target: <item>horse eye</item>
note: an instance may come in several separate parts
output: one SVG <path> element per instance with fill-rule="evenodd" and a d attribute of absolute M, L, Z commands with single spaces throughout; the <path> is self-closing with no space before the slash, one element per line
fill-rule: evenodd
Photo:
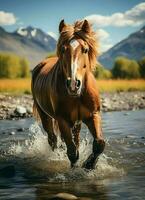
<path fill-rule="evenodd" d="M 86 53 L 84 54 L 88 53 L 89 49 L 87 48 L 83 48 L 83 53 Z"/>

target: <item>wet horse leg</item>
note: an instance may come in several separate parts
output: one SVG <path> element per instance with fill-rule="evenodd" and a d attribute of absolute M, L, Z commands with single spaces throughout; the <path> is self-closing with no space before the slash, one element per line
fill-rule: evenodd
<path fill-rule="evenodd" d="M 98 160 L 98 156 L 102 153 L 105 147 L 105 142 L 103 138 L 101 123 L 101 117 L 99 112 L 95 112 L 92 117 L 87 120 L 84 121 L 84 122 L 88 127 L 90 131 L 93 136 L 94 139 L 93 144 L 92 152 L 85 162 L 83 164 L 83 168 L 90 169 L 94 169 L 97 161 Z"/>
<path fill-rule="evenodd" d="M 50 145 L 53 151 L 57 146 L 57 138 L 54 132 L 53 125 L 53 119 L 43 112 L 39 106 L 37 106 L 37 108 L 42 124 L 43 127 L 46 132 L 47 132 L 48 136 L 48 142 Z"/>
<path fill-rule="evenodd" d="M 75 167 L 74 166 L 77 161 L 79 157 L 79 153 L 76 145 L 78 142 L 78 141 L 76 138 L 74 142 L 73 140 L 72 133 L 71 128 L 70 128 L 68 123 L 64 120 L 63 119 L 59 119 L 58 122 L 59 127 L 61 134 L 61 136 L 65 143 L 67 147 L 67 155 L 71 163 L 71 167 Z"/>
<path fill-rule="evenodd" d="M 77 149 L 79 148 L 80 137 L 81 123 L 77 123 L 77 125 L 76 123 L 72 129 L 72 131 L 73 139 Z"/>

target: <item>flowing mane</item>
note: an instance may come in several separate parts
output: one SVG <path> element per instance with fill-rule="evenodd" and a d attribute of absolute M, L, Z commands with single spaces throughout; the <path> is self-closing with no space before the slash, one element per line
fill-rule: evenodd
<path fill-rule="evenodd" d="M 98 52 L 98 41 L 97 41 L 95 32 L 92 29 L 91 25 L 89 24 L 88 28 L 87 26 L 87 31 L 82 30 L 82 26 L 84 22 L 85 21 L 77 21 L 73 24 L 75 25 L 66 25 L 63 29 L 60 35 L 57 46 L 57 56 L 60 57 L 62 53 L 61 47 L 66 43 L 67 43 L 72 39 L 82 39 L 88 44 L 89 48 L 88 57 L 89 55 L 90 69 L 93 70 L 95 68 L 97 60 Z"/>

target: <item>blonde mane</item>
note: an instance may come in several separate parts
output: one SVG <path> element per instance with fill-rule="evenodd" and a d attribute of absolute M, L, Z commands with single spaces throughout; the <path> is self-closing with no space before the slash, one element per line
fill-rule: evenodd
<path fill-rule="evenodd" d="M 96 39 L 96 36 L 92 29 L 91 25 L 89 23 L 89 27 L 87 27 L 88 31 L 82 29 L 82 28 L 84 21 L 77 21 L 73 24 L 75 25 L 67 25 L 65 26 L 60 34 L 60 35 L 57 46 L 57 56 L 60 57 L 62 53 L 62 46 L 67 43 L 72 39 L 81 39 L 85 41 L 88 44 L 89 48 L 88 57 L 89 55 L 90 69 L 93 70 L 95 66 L 96 68 L 97 57 L 99 53 L 98 52 L 98 43 Z"/>

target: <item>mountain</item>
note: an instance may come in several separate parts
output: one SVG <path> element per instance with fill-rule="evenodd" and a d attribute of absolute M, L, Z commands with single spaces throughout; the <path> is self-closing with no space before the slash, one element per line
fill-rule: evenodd
<path fill-rule="evenodd" d="M 51 52 L 55 50 L 56 48 L 56 40 L 52 37 L 40 29 L 29 26 L 30 27 L 24 28 L 20 28 L 15 31 L 16 32 L 10 33 L 6 31 L 1 27 L 0 28 L 0 51 L 11 52 L 23 57 L 27 58 L 30 62 L 31 68 L 32 68 L 39 62 L 48 55 L 48 52 Z"/>
<path fill-rule="evenodd" d="M 126 57 L 130 59 L 133 59 L 138 60 L 145 56 L 145 26 L 138 31 L 132 34 L 128 37 L 117 44 L 106 52 L 101 55 L 99 59 L 99 62 L 107 68 L 111 69 L 113 66 L 114 61 L 116 57 L 122 56 Z"/>

